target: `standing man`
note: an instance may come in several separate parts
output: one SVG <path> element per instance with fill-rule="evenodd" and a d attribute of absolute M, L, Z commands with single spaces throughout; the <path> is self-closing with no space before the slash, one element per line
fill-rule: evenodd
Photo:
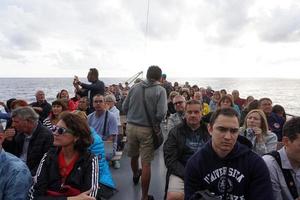
<path fill-rule="evenodd" d="M 83 96 L 88 96 L 88 97 L 90 101 L 90 107 L 93 108 L 93 97 L 97 94 L 104 95 L 105 87 L 104 83 L 101 80 L 100 82 L 98 75 L 99 77 L 98 70 L 95 68 L 90 68 L 90 69 L 87 76 L 88 81 L 92 84 L 87 84 L 80 82 L 77 76 L 74 77 L 74 79 L 73 84 L 76 89 L 77 93 L 78 94 L 82 97 Z"/>
<path fill-rule="evenodd" d="M 32 176 L 34 176 L 38 167 L 40 161 L 45 153 L 49 150 L 53 143 L 53 134 L 49 129 L 45 127 L 38 121 L 39 117 L 36 113 L 32 108 L 27 106 L 28 107 L 21 107 L 17 108 L 12 111 L 12 127 L 15 129 L 7 129 L 5 134 L 10 135 L 15 135 L 12 137 L 6 137 L 6 138 L 3 144 L 3 148 L 18 157 L 26 163 L 31 172 Z"/>
<path fill-rule="evenodd" d="M 152 200 L 155 198 L 148 194 L 151 176 L 151 162 L 154 157 L 154 150 L 151 124 L 148 120 L 144 105 L 143 96 L 143 90 L 145 90 L 145 102 L 147 102 L 147 108 L 152 124 L 159 125 L 166 115 L 167 111 L 167 97 L 165 89 L 159 83 L 162 73 L 161 69 L 157 66 L 149 66 L 147 73 L 147 80 L 139 82 L 132 86 L 126 99 L 123 104 L 123 109 L 126 114 L 127 112 L 127 118 L 126 133 L 128 141 L 128 156 L 131 157 L 131 167 L 133 174 L 133 180 L 134 184 L 138 184 L 141 175 L 142 195 L 141 200 Z M 142 169 L 139 169 L 139 156 L 141 159 Z"/>
<path fill-rule="evenodd" d="M 263 157 L 269 169 L 272 183 L 273 193 L 276 200 L 295 199 L 300 199 L 300 177 L 299 179 L 300 171 L 300 117 L 295 117 L 286 122 L 283 128 L 283 135 L 282 142 L 284 146 L 279 150 Z"/>
<path fill-rule="evenodd" d="M 42 122 L 47 118 L 52 108 L 52 106 L 47 102 L 45 98 L 45 94 L 44 91 L 40 90 L 38 90 L 35 95 L 37 101 L 30 104 L 35 111 L 35 112 L 39 114 L 39 120 Z"/>
<path fill-rule="evenodd" d="M 225 108 L 215 111 L 211 118 L 208 129 L 212 137 L 211 141 L 207 143 L 196 153 L 190 158 L 185 169 L 184 186 L 185 196 L 185 200 L 198 199 L 205 193 L 214 193 L 214 195 L 221 199 L 229 199 L 250 200 L 254 199 L 259 200 L 273 200 L 271 183 L 268 169 L 263 159 L 249 148 L 238 142 L 237 141 L 239 133 L 239 126 L 238 113 L 232 108 Z"/>
<path fill-rule="evenodd" d="M 184 168 L 189 158 L 203 146 L 210 138 L 210 136 L 208 132 L 205 124 L 201 122 L 202 112 L 202 105 L 200 101 L 194 100 L 190 100 L 186 102 L 185 115 L 185 119 L 182 124 L 177 126 L 169 131 L 168 138 L 164 144 L 164 158 L 167 169 L 167 178 L 166 182 L 167 196 L 167 200 L 184 200 Z"/>
<path fill-rule="evenodd" d="M 166 80 L 167 75 L 166 74 L 162 74 L 161 80 L 161 84 L 165 89 L 167 94 L 167 98 L 168 98 L 171 92 L 172 91 L 173 91 L 172 83 Z"/>
<path fill-rule="evenodd" d="M 5 133 L 2 131 L 0 131 L 0 178 L 0 200 L 22 200 L 27 199 L 28 192 L 31 186 L 32 181 L 32 177 L 28 168 L 25 163 L 15 156 L 9 153 L 5 152 L 2 148 L 2 144 L 5 139 Z"/>

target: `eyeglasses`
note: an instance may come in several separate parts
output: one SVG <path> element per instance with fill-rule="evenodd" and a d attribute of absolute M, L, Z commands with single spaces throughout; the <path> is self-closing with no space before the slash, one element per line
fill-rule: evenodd
<path fill-rule="evenodd" d="M 190 115 L 194 113 L 194 114 L 198 115 L 202 112 L 201 111 L 197 110 L 192 111 L 194 110 L 187 110 L 186 113 Z"/>
<path fill-rule="evenodd" d="M 71 134 L 75 134 L 73 133 L 75 132 L 70 129 L 62 127 L 60 127 L 53 125 L 51 128 L 52 132 L 55 133 L 59 133 L 57 134 L 61 135 L 67 132 Z"/>
<path fill-rule="evenodd" d="M 175 105 L 184 103 L 184 101 L 179 101 L 177 102 L 172 103 Z"/>
<path fill-rule="evenodd" d="M 97 104 L 100 103 L 98 104 L 105 102 L 102 100 L 94 100 L 93 102 Z"/>
<path fill-rule="evenodd" d="M 219 126 L 215 128 L 217 129 L 217 130 L 224 134 L 229 131 L 231 134 L 237 134 L 239 132 L 239 128 L 229 128 L 221 126 Z"/>

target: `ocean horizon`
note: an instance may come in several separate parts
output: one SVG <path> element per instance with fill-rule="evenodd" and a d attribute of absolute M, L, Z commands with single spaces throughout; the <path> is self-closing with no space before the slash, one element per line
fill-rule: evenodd
<path fill-rule="evenodd" d="M 300 79 L 288 78 L 220 78 L 209 78 L 199 77 L 191 78 L 181 77 L 179 78 L 167 77 L 168 81 L 173 83 L 176 81 L 182 86 L 187 80 L 191 86 L 192 85 L 196 84 L 200 87 L 205 87 L 209 86 L 216 90 L 225 89 L 230 92 L 235 89 L 239 90 L 241 98 L 245 98 L 250 95 L 257 99 L 264 97 L 268 97 L 272 99 L 274 105 L 279 104 L 285 108 L 287 113 L 295 115 L 300 115 L 300 94 L 299 90 L 300 86 Z M 34 77 L 35 78 L 25 77 L 26 78 L 19 77 L 11 78 L 5 77 L 0 79 L 0 101 L 5 101 L 11 98 L 16 98 L 23 99 L 29 102 L 35 101 L 35 97 L 34 95 L 36 90 L 40 89 L 45 90 L 46 98 L 50 103 L 56 98 L 56 94 L 62 89 L 68 89 L 71 98 L 74 94 L 74 88 L 72 84 L 73 77 L 50 77 L 46 78 L 44 77 L 40 78 Z M 100 78 L 106 85 L 116 84 L 120 83 L 124 84 L 129 78 L 119 77 L 102 77 Z M 81 77 L 80 81 L 87 83 L 86 78 Z"/>

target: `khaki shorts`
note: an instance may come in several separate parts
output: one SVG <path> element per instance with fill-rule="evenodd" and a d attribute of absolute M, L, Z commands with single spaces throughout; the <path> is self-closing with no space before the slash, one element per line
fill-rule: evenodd
<path fill-rule="evenodd" d="M 154 151 L 152 133 L 152 128 L 139 126 L 133 124 L 127 123 L 126 128 L 126 133 L 128 142 L 128 156 L 131 157 L 136 157 L 141 156 L 141 161 L 149 163 L 153 160 L 154 156 Z"/>
<path fill-rule="evenodd" d="M 184 194 L 184 183 L 183 179 L 182 179 L 179 177 L 172 174 L 171 174 L 169 178 L 168 192 L 179 192 Z"/>

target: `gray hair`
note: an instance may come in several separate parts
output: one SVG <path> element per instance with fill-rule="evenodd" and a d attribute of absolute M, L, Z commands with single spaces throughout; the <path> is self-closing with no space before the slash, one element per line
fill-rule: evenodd
<path fill-rule="evenodd" d="M 24 120 L 29 120 L 33 122 L 38 122 L 39 119 L 39 115 L 34 111 L 32 107 L 26 106 L 25 107 L 21 107 L 17 108 L 12 111 L 12 117 L 18 117 Z"/>
<path fill-rule="evenodd" d="M 112 102 L 116 103 L 116 99 L 114 95 L 112 94 L 108 94 L 110 95 L 106 95 L 104 100 L 107 102 Z"/>

